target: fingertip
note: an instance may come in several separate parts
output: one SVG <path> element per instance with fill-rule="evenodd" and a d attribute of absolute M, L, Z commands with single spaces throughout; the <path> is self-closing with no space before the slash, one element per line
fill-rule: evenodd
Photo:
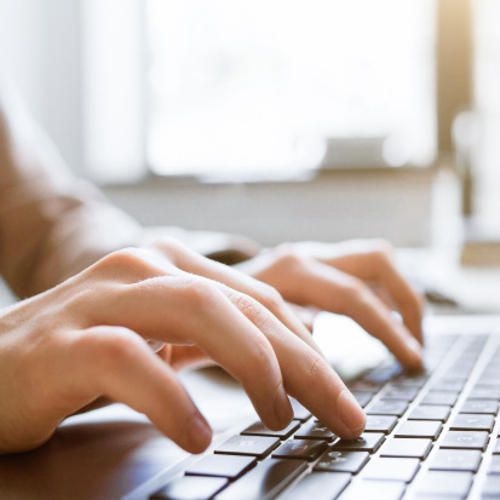
<path fill-rule="evenodd" d="M 347 389 L 343 389 L 339 394 L 337 400 L 337 407 L 339 416 L 347 429 L 347 433 L 355 437 L 358 437 L 364 429 L 366 424 L 366 417 L 362 409 L 352 394 Z M 348 438 L 352 440 L 352 437 Z"/>
<path fill-rule="evenodd" d="M 210 446 L 212 439 L 212 430 L 204 418 L 198 414 L 193 417 L 189 425 L 188 434 L 188 442 L 186 447 L 184 447 L 188 452 L 197 454 L 203 452 Z"/>

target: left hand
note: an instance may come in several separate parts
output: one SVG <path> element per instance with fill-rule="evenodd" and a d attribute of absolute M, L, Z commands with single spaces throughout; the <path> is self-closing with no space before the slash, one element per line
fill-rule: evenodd
<path fill-rule="evenodd" d="M 319 309 L 349 316 L 368 332 L 380 340 L 400 359 L 407 346 L 417 351 L 423 342 L 422 327 L 423 301 L 395 267 L 392 246 L 384 240 L 354 240 L 335 244 L 313 242 L 293 243 L 277 247 L 237 266 L 242 271 L 276 288 L 286 301 L 303 306 L 313 306 Z M 392 311 L 400 313 L 403 323 L 394 318 Z"/>

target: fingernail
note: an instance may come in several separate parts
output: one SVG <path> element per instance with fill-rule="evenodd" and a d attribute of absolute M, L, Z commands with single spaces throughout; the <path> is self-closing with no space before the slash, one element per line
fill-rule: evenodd
<path fill-rule="evenodd" d="M 365 417 L 363 411 L 353 396 L 348 390 L 344 389 L 338 396 L 337 405 L 341 419 L 348 428 L 355 432 L 361 432 L 365 426 Z"/>
<path fill-rule="evenodd" d="M 212 438 L 212 432 L 210 428 L 204 419 L 199 415 L 197 415 L 192 419 L 189 432 L 190 440 L 193 449 L 203 451 L 210 445 Z"/>
<path fill-rule="evenodd" d="M 278 421 L 283 427 L 289 424 L 293 417 L 293 410 L 290 403 L 289 399 L 284 388 L 281 384 L 277 392 L 274 405 L 275 415 Z"/>

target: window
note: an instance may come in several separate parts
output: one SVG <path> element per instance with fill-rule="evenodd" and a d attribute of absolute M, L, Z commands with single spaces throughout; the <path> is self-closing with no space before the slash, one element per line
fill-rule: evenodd
<path fill-rule="evenodd" d="M 476 18 L 475 91 L 476 109 L 478 113 L 480 122 L 480 136 L 475 162 L 477 182 L 475 199 L 478 215 L 497 218 L 500 211 L 500 167 L 498 146 L 500 137 L 500 2 L 496 0 L 476 0 Z"/>
<path fill-rule="evenodd" d="M 288 176 L 327 163 L 331 166 L 342 166 L 346 159 L 359 165 L 429 165 L 435 154 L 434 39 L 434 4 L 432 0 L 254 0 L 250 3 L 239 0 L 147 0 L 145 23 L 146 43 L 148 50 L 146 156 L 151 169 L 159 175 L 220 175 L 234 179 L 243 176 Z"/>

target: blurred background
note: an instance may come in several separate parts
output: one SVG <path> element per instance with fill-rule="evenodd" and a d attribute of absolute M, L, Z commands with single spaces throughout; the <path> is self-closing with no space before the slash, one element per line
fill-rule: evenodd
<path fill-rule="evenodd" d="M 49 132 L 73 171 L 102 185 L 108 196 L 144 224 L 173 224 L 192 229 L 212 229 L 246 234 L 269 246 L 285 240 L 314 239 L 333 241 L 355 237 L 386 237 L 399 246 L 423 247 L 458 242 L 464 237 L 463 220 L 474 221 L 474 227 L 486 227 L 491 241 L 500 208 L 500 1 L 491 0 L 253 0 L 0 0 L 0 69 L 13 77 L 36 119 Z"/>

